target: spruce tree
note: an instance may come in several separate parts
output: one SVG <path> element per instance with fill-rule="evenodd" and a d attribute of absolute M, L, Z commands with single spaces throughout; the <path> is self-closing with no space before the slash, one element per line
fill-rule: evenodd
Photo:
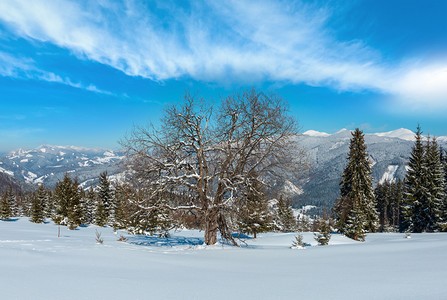
<path fill-rule="evenodd" d="M 2 197 L 2 199 L 0 203 L 0 219 L 4 221 L 10 220 L 12 212 L 8 198 L 8 193 L 4 193 Z"/>
<path fill-rule="evenodd" d="M 30 221 L 36 223 L 44 223 L 44 209 L 45 199 L 47 194 L 43 184 L 40 184 L 38 190 L 33 197 L 32 200 L 31 208 L 30 213 Z"/>
<path fill-rule="evenodd" d="M 440 151 L 440 159 L 443 166 L 444 180 L 444 198 L 442 204 L 442 208 L 441 221 L 440 225 L 442 231 L 447 231 L 447 152 L 445 151 L 441 148 Z"/>
<path fill-rule="evenodd" d="M 98 196 L 101 200 L 105 210 L 107 218 L 107 223 L 112 226 L 115 222 L 115 213 L 116 209 L 115 204 L 113 192 L 111 185 L 107 177 L 107 171 L 102 172 L 99 177 Z"/>
<path fill-rule="evenodd" d="M 102 200 L 98 196 L 97 201 L 97 203 L 95 212 L 94 223 L 95 224 L 102 227 L 106 225 L 107 225 L 107 220 L 108 220 L 106 211 L 105 206 Z"/>
<path fill-rule="evenodd" d="M 378 224 L 378 215 L 376 209 L 374 192 L 372 186 L 371 168 L 366 150 L 363 132 L 357 128 L 352 134 L 348 156 L 347 158 L 348 162 L 344 170 L 340 184 L 340 197 L 337 202 L 334 209 L 337 217 L 336 224 L 339 231 L 349 237 L 360 240 L 364 239 L 364 233 L 368 231 L 372 232 L 376 231 Z"/>
<path fill-rule="evenodd" d="M 425 156 L 425 151 L 422 139 L 422 132 L 420 126 L 418 125 L 415 137 L 415 142 L 412 148 L 412 151 L 410 155 L 405 182 L 405 201 L 402 208 L 405 221 L 404 225 L 402 229 L 414 232 L 422 232 L 425 228 L 425 223 L 422 215 L 424 209 L 423 204 L 426 193 L 426 185 L 425 181 L 426 177 L 425 162 L 424 164 Z"/>
<path fill-rule="evenodd" d="M 253 188 L 249 190 L 247 195 L 242 201 L 239 211 L 239 217 L 238 226 L 241 232 L 244 233 L 253 234 L 255 239 L 258 233 L 269 231 L 272 227 L 272 218 L 269 212 L 268 206 L 268 202 L 265 198 L 262 188 L 259 184 Z"/>
<path fill-rule="evenodd" d="M 279 201 L 278 202 L 275 221 L 277 229 L 283 232 L 290 232 L 295 230 L 296 228 L 296 219 L 294 216 L 292 208 L 290 204 L 290 200 L 284 201 L 284 200 L 281 194 Z"/>
<path fill-rule="evenodd" d="M 427 175 L 427 201 L 425 209 L 425 215 L 426 219 L 425 222 L 426 226 L 425 231 L 430 232 L 439 231 L 442 220 L 442 213 L 443 203 L 445 195 L 444 190 L 445 187 L 443 167 L 437 142 L 435 138 L 428 140 L 426 146 L 426 155 L 425 160 Z"/>

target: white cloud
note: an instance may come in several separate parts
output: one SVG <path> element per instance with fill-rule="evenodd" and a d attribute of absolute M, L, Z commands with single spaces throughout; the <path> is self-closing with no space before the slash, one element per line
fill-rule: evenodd
<path fill-rule="evenodd" d="M 40 69 L 36 66 L 34 61 L 28 58 L 19 58 L 7 53 L 0 51 L 0 76 L 27 79 L 39 80 L 58 83 L 76 88 L 87 90 L 92 92 L 104 94 L 109 95 L 114 95 L 111 92 L 104 90 L 99 89 L 95 86 L 91 85 L 86 85 L 82 83 L 78 82 L 79 83 L 74 82 L 69 78 L 63 78 L 58 75 L 54 73 L 45 71 Z"/>
<path fill-rule="evenodd" d="M 117 1 L 22 0 L 0 1 L 0 20 L 8 24 L 19 35 L 26 38 L 49 42 L 68 49 L 79 58 L 93 60 L 120 70 L 129 75 L 159 80 L 189 76 L 197 80 L 216 81 L 227 81 L 229 76 L 236 81 L 254 82 L 258 80 L 268 80 L 307 84 L 315 86 L 328 86 L 342 91 L 373 90 L 407 101 L 419 101 L 423 95 L 425 101 L 431 100 L 432 105 L 446 105 L 447 85 L 446 64 L 433 64 L 428 67 L 402 62 L 398 66 L 384 63 L 379 52 L 369 47 L 360 40 L 338 41 L 327 26 L 327 21 L 331 14 L 331 7 L 318 7 L 302 2 L 262 1 L 258 2 L 236 1 L 193 1 L 190 8 L 186 9 L 167 1 L 151 2 L 129 0 Z M 55 77 L 54 81 L 60 81 L 70 85 L 77 86 L 67 80 Z"/>

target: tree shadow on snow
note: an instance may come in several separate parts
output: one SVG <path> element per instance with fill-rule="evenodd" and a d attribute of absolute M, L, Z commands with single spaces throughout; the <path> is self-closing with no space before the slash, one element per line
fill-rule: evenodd
<path fill-rule="evenodd" d="M 154 236 L 137 235 L 133 236 L 128 236 L 128 243 L 136 245 L 147 246 L 163 247 L 186 246 L 193 246 L 202 245 L 204 242 L 203 238 L 188 237 L 176 236 L 166 238 Z"/>
<path fill-rule="evenodd" d="M 1 219 L 2 221 L 11 222 L 15 222 L 19 220 L 19 218 L 12 218 L 5 220 L 6 219 Z"/>

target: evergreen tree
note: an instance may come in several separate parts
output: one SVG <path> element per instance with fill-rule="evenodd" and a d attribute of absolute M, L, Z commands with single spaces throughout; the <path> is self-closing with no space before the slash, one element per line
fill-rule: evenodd
<path fill-rule="evenodd" d="M 6 221 L 10 219 L 12 213 L 9 201 L 8 200 L 8 193 L 4 193 L 2 197 L 2 201 L 0 203 L 0 219 Z"/>
<path fill-rule="evenodd" d="M 247 195 L 242 201 L 241 206 L 239 210 L 239 217 L 238 226 L 241 232 L 251 234 L 256 238 L 257 234 L 263 232 L 269 231 L 272 227 L 272 218 L 269 212 L 268 206 L 268 202 L 265 198 L 262 188 L 259 184 L 253 188 L 249 190 Z"/>
<path fill-rule="evenodd" d="M 10 184 L 7 194 L 9 205 L 11 212 L 11 216 L 16 217 L 20 216 L 20 215 L 17 196 L 14 192 L 12 187 Z"/>
<path fill-rule="evenodd" d="M 340 197 L 337 202 L 334 209 L 337 217 L 336 225 L 340 232 L 351 238 L 362 240 L 365 232 L 369 231 L 373 232 L 377 229 L 378 223 L 378 215 L 375 206 L 375 198 L 372 186 L 371 168 L 366 150 L 363 132 L 357 128 L 352 134 L 350 145 L 350 150 L 347 157 L 348 163 L 344 170 L 340 184 Z"/>
<path fill-rule="evenodd" d="M 278 202 L 275 221 L 277 229 L 283 232 L 290 232 L 295 230 L 296 228 L 296 219 L 294 216 L 292 208 L 290 204 L 290 200 L 284 201 L 282 196 L 280 196 L 280 198 Z"/>
<path fill-rule="evenodd" d="M 102 203 L 103 203 L 107 218 L 107 222 L 108 224 L 113 226 L 115 222 L 115 210 L 116 210 L 113 192 L 111 185 L 107 177 L 107 171 L 104 172 L 99 175 L 99 179 L 98 196 L 100 200 L 101 198 Z"/>
<path fill-rule="evenodd" d="M 405 221 L 402 229 L 417 232 L 422 232 L 425 228 L 425 224 L 423 216 L 425 198 L 426 196 L 426 177 L 425 152 L 422 140 L 422 132 L 420 126 L 418 125 L 415 137 L 415 142 L 412 148 L 412 151 L 410 155 L 405 182 L 405 202 L 402 208 Z"/>
<path fill-rule="evenodd" d="M 318 226 L 319 228 L 318 233 L 314 233 L 314 238 L 318 243 L 320 246 L 328 245 L 331 237 L 331 230 L 330 228 L 329 221 L 324 220 L 320 220 Z"/>
<path fill-rule="evenodd" d="M 99 226 L 103 227 L 103 226 L 107 225 L 107 220 L 108 220 L 106 211 L 105 206 L 103 202 L 99 196 L 97 199 L 97 203 L 95 213 L 94 223 Z"/>
<path fill-rule="evenodd" d="M 38 190 L 35 194 L 32 199 L 32 201 L 30 213 L 30 221 L 36 223 L 44 223 L 44 207 L 45 201 L 47 194 L 43 184 L 40 184 Z"/>
<path fill-rule="evenodd" d="M 429 232 L 438 231 L 442 220 L 442 212 L 444 197 L 445 197 L 444 190 L 445 187 L 443 167 L 437 142 L 435 138 L 428 140 L 426 146 L 426 155 L 425 160 L 427 175 L 427 201 L 425 209 L 425 214 L 426 218 L 425 222 L 426 226 L 425 231 Z"/>
<path fill-rule="evenodd" d="M 440 159 L 443 166 L 444 180 L 444 197 L 442 207 L 442 217 L 440 225 L 442 230 L 443 231 L 447 231 L 447 152 L 445 151 L 441 148 L 440 151 Z"/>
<path fill-rule="evenodd" d="M 77 178 L 73 181 L 70 177 L 68 173 L 66 173 L 63 180 L 57 182 L 54 193 L 54 198 L 56 203 L 56 207 L 55 214 L 53 220 L 58 224 L 65 225 L 69 225 L 69 229 L 73 229 L 82 224 L 82 207 L 80 202 L 80 198 L 79 185 Z"/>

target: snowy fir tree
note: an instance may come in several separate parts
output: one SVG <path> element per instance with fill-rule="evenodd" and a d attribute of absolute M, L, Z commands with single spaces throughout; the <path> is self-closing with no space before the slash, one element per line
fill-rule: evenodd
<path fill-rule="evenodd" d="M 441 230 L 445 232 L 447 231 L 447 152 L 441 148 L 440 151 L 440 159 L 443 167 L 444 177 L 444 197 L 442 207 L 442 212 L 440 226 L 441 226 Z"/>
<path fill-rule="evenodd" d="M 45 202 L 47 195 L 46 191 L 43 185 L 41 184 L 40 184 L 38 189 L 33 198 L 32 197 L 32 201 L 30 213 L 30 221 L 36 223 L 43 223 L 44 221 L 45 213 L 44 208 Z"/>
<path fill-rule="evenodd" d="M 426 218 L 426 226 L 425 231 L 429 232 L 438 231 L 440 230 L 440 225 L 442 221 L 442 215 L 443 203 L 445 195 L 444 190 L 445 186 L 443 164 L 442 166 L 440 151 L 436 139 L 434 138 L 426 142 L 426 150 L 425 161 L 427 173 L 427 200 L 425 212 Z"/>
<path fill-rule="evenodd" d="M 400 179 L 396 182 L 392 181 L 387 181 L 378 184 L 374 191 L 376 199 L 376 208 L 379 214 L 379 222 L 380 226 L 379 230 L 383 232 L 394 232 L 398 231 L 400 227 L 400 223 L 401 207 L 403 203 L 403 183 Z"/>
<path fill-rule="evenodd" d="M 114 195 L 110 182 L 107 178 L 108 174 L 106 170 L 105 172 L 101 173 L 99 177 L 98 196 L 104 206 L 107 218 L 107 224 L 112 225 L 112 227 L 115 222 L 115 211 L 116 207 L 115 206 Z"/>
<path fill-rule="evenodd" d="M 416 140 L 413 146 L 409 161 L 405 187 L 405 199 L 403 207 L 403 213 L 405 220 L 405 225 L 402 229 L 414 232 L 431 232 L 440 230 L 443 223 L 443 212 L 445 197 L 445 185 L 444 176 L 445 176 L 441 159 L 441 154 L 435 139 L 428 138 L 424 146 L 422 139 L 422 132 L 420 126 L 418 126 L 415 138 Z"/>
<path fill-rule="evenodd" d="M 104 203 L 103 202 L 99 196 L 97 199 L 97 200 L 95 212 L 94 217 L 94 224 L 95 224 L 102 227 L 106 225 L 107 225 L 108 217 L 107 219 L 107 214 Z"/>
<path fill-rule="evenodd" d="M 69 229 L 73 229 L 82 224 L 82 213 L 83 213 L 80 201 L 80 197 L 79 184 L 77 178 L 73 181 L 70 177 L 68 173 L 66 173 L 62 181 L 58 181 L 55 188 L 54 193 L 54 197 L 56 206 L 55 213 L 53 220 L 58 224 L 65 225 L 69 225 Z"/>
<path fill-rule="evenodd" d="M 242 200 L 239 206 L 240 206 L 238 214 L 238 227 L 240 232 L 249 234 L 253 234 L 254 238 L 256 238 L 258 233 L 266 232 L 272 229 L 272 217 L 269 211 L 268 202 L 264 195 L 261 184 L 254 183 L 252 188 L 249 189 L 246 196 Z"/>
<path fill-rule="evenodd" d="M 363 132 L 357 128 L 352 134 L 348 156 L 347 158 L 348 162 L 344 170 L 340 184 L 340 196 L 334 208 L 337 217 L 336 224 L 339 231 L 349 237 L 360 240 L 364 239 L 364 233 L 368 231 L 372 232 L 376 231 L 378 224 L 378 215 L 376 209 L 374 192 L 372 186 L 371 168 L 366 150 Z"/>
<path fill-rule="evenodd" d="M 12 215 L 11 207 L 8 198 L 8 193 L 5 192 L 2 197 L 0 204 L 0 219 L 4 221 L 6 221 L 10 219 Z"/>
<path fill-rule="evenodd" d="M 294 216 L 292 208 L 290 204 L 290 200 L 288 198 L 285 202 L 281 194 L 277 207 L 275 218 L 275 225 L 277 229 L 278 230 L 284 232 L 290 232 L 295 230 L 296 228 L 296 219 Z"/>
<path fill-rule="evenodd" d="M 318 243 L 320 246 L 328 245 L 331 237 L 331 229 L 328 221 L 322 219 L 318 222 L 319 228 L 318 232 L 314 233 L 314 238 Z"/>

